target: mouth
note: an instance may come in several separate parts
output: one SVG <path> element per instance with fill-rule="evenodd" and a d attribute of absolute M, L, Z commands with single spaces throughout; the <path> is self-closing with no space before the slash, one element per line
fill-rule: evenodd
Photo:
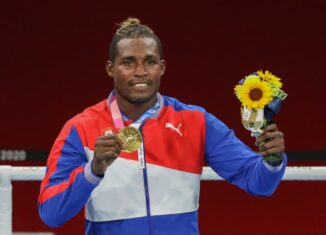
<path fill-rule="evenodd" d="M 144 88 L 149 87 L 152 83 L 148 81 L 141 81 L 137 82 L 130 82 L 130 84 L 128 84 L 132 87 L 139 88 Z"/>

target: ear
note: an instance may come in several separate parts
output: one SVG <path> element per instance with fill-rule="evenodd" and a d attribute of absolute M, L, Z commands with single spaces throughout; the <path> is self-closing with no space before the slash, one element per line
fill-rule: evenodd
<path fill-rule="evenodd" d="M 106 63 L 106 70 L 107 74 L 111 77 L 113 77 L 113 69 L 114 63 L 113 62 L 108 60 Z"/>
<path fill-rule="evenodd" d="M 161 76 L 164 75 L 166 68 L 166 64 L 165 60 L 161 60 L 160 63 L 161 61 Z"/>

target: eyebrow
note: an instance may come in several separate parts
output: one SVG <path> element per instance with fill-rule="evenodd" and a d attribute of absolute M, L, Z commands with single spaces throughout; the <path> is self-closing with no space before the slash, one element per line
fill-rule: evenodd
<path fill-rule="evenodd" d="M 122 57 L 122 60 L 135 60 L 136 59 L 135 56 L 125 56 L 127 57 Z M 145 58 L 146 59 L 156 59 L 157 57 L 157 56 L 153 54 L 148 54 L 150 55 L 146 55 Z"/>
<path fill-rule="evenodd" d="M 144 58 L 149 59 L 153 59 L 157 58 L 157 56 L 150 54 L 151 55 L 146 55 L 146 57 Z"/>
<path fill-rule="evenodd" d="M 135 60 L 135 57 L 133 56 L 127 56 L 122 58 L 124 60 Z"/>

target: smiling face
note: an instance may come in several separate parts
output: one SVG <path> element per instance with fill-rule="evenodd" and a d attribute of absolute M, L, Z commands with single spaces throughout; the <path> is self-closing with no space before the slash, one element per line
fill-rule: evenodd
<path fill-rule="evenodd" d="M 165 69 L 165 61 L 160 58 L 157 42 L 153 38 L 143 37 L 136 38 L 125 38 L 120 40 L 117 45 L 118 52 L 114 62 L 108 61 L 106 69 L 109 76 L 113 77 L 117 100 L 122 100 L 136 105 L 147 104 L 154 104 L 156 98 L 156 94 L 159 89 L 161 77 L 164 73 Z"/>

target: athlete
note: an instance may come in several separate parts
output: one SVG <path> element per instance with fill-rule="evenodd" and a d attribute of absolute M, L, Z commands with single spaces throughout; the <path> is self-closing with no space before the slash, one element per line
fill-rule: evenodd
<path fill-rule="evenodd" d="M 198 207 L 200 179 L 202 168 L 205 162 L 224 179 L 253 195 L 270 196 L 275 190 L 283 176 L 287 160 L 284 150 L 284 137 L 275 124 L 269 125 L 260 137 L 256 138 L 256 144 L 260 145 L 258 153 L 252 150 L 237 138 L 232 130 L 217 118 L 201 107 L 184 104 L 176 99 L 162 95 L 158 92 L 162 75 L 165 73 L 166 63 L 163 59 L 161 41 L 149 27 L 140 23 L 139 19 L 129 18 L 120 25 L 111 42 L 109 59 L 106 65 L 107 74 L 114 79 L 114 89 L 106 99 L 88 108 L 68 121 L 64 126 L 54 144 L 47 162 L 47 171 L 42 183 L 38 202 L 40 217 L 48 226 L 57 227 L 69 220 L 85 207 L 86 213 L 86 223 L 85 234 L 128 235 L 132 234 L 147 235 L 198 235 L 197 213 Z M 270 154 L 275 154 L 280 157 L 272 162 L 263 159 Z"/>

